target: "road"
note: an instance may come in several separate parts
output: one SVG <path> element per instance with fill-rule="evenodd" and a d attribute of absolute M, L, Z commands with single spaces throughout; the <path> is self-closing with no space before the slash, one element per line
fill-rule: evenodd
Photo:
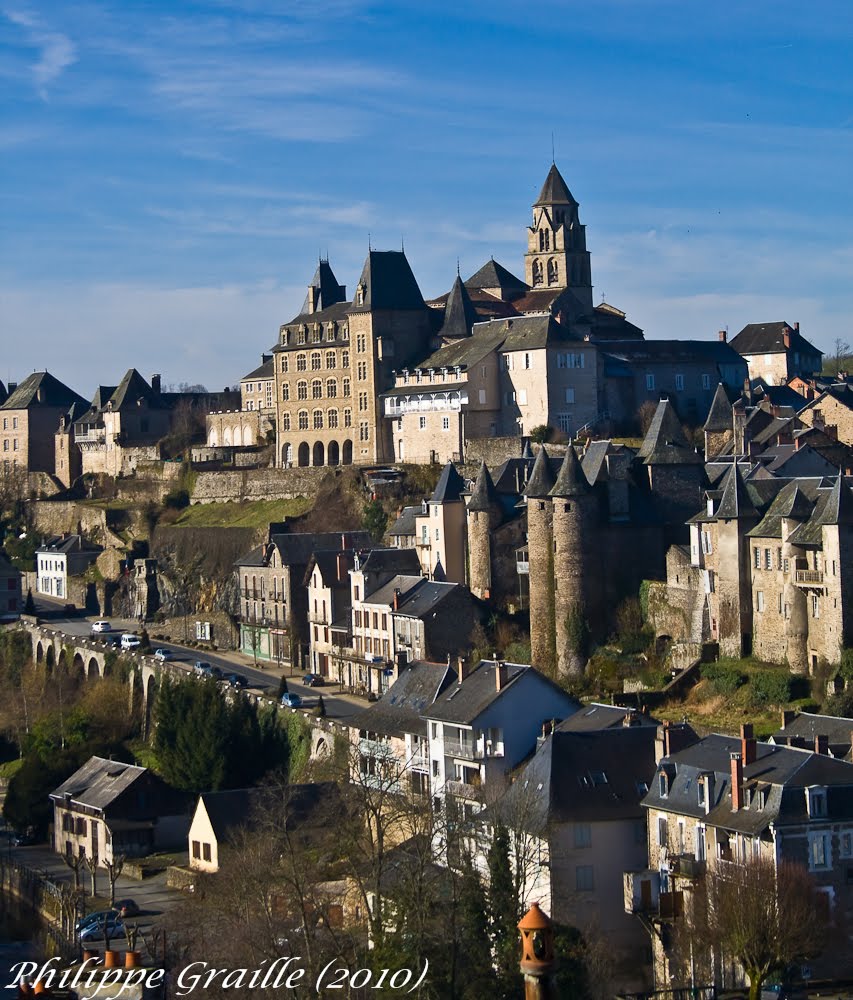
<path fill-rule="evenodd" d="M 248 682 L 248 690 L 274 697 L 277 693 L 282 674 L 286 677 L 288 690 L 302 697 L 302 709 L 309 713 L 316 705 L 322 692 L 327 718 L 344 721 L 368 707 L 365 699 L 338 691 L 336 685 L 328 685 L 321 688 L 306 686 L 299 675 L 293 677 L 286 671 L 271 663 L 267 668 L 256 667 L 248 657 L 236 652 L 220 652 L 194 650 L 173 642 L 167 643 L 152 639 L 152 647 L 168 649 L 174 655 L 173 664 L 189 673 L 197 660 L 201 660 L 219 668 L 225 674 L 236 673 L 245 677 Z M 106 639 L 105 633 L 92 635 L 91 624 L 99 617 L 86 617 L 83 612 L 69 613 L 64 604 L 47 600 L 41 595 L 35 595 L 37 614 L 44 625 L 74 637 Z M 139 621 L 109 618 L 113 630 L 109 635 L 116 643 L 123 631 L 139 631 Z"/>

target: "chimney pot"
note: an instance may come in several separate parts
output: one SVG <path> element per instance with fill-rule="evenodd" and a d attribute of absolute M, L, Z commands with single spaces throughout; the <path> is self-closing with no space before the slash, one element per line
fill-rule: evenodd
<path fill-rule="evenodd" d="M 719 341 L 725 343 L 727 342 L 727 330 L 719 330 L 718 333 Z"/>
<path fill-rule="evenodd" d="M 735 752 L 731 754 L 731 807 L 733 812 L 736 812 L 742 808 L 743 800 L 743 767 L 741 754 Z"/>

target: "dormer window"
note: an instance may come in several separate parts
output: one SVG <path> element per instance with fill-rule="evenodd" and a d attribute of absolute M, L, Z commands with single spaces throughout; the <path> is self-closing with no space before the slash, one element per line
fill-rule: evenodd
<path fill-rule="evenodd" d="M 360 282 L 356 289 L 356 304 L 359 306 L 363 306 L 364 302 L 364 286 Z"/>
<path fill-rule="evenodd" d="M 697 791 L 698 805 L 701 807 L 705 807 L 707 799 L 707 787 L 705 778 L 701 777 L 697 784 Z"/>
<path fill-rule="evenodd" d="M 806 791 L 808 814 L 810 818 L 824 818 L 828 815 L 827 804 L 827 796 L 826 789 L 822 787 L 808 787 Z"/>
<path fill-rule="evenodd" d="M 669 785 L 669 778 L 665 771 L 661 771 L 659 775 L 659 793 L 662 798 L 668 797 Z"/>

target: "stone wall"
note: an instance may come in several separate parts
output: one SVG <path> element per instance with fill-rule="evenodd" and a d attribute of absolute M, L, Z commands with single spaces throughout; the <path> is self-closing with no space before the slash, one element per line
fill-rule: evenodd
<path fill-rule="evenodd" d="M 191 495 L 191 503 L 203 503 L 254 500 L 287 499 L 314 494 L 322 481 L 332 471 L 325 467 L 296 467 L 288 469 L 259 469 L 238 471 L 198 472 Z"/>
<path fill-rule="evenodd" d="M 522 453 L 523 441 L 522 437 L 518 435 L 499 437 L 468 438 L 465 444 L 465 458 L 467 462 L 478 464 L 484 460 L 489 468 L 493 469 L 509 458 L 519 457 Z"/>

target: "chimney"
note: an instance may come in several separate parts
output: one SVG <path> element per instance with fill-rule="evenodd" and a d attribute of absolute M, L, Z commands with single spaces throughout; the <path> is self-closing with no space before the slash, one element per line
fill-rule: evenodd
<path fill-rule="evenodd" d="M 311 314 L 316 311 L 317 299 L 317 293 L 318 289 L 314 285 L 309 285 L 307 292 L 307 313 Z"/>
<path fill-rule="evenodd" d="M 640 719 L 639 714 L 634 708 L 627 708 L 622 721 L 623 727 L 628 728 L 635 726 L 640 725 Z"/>
<path fill-rule="evenodd" d="M 783 332 L 783 341 L 785 349 L 790 349 L 791 345 L 791 332 L 790 328 L 786 327 Z"/>
<path fill-rule="evenodd" d="M 743 767 L 740 753 L 731 753 L 731 808 L 734 813 L 742 808 L 743 800 L 743 791 L 742 787 L 743 783 Z"/>
<path fill-rule="evenodd" d="M 541 737 L 544 739 L 551 735 L 553 731 L 553 720 L 547 720 L 542 723 L 542 728 Z"/>
<path fill-rule="evenodd" d="M 801 322 L 797 321 L 794 324 L 794 329 L 798 334 L 800 331 L 800 323 Z"/>
<path fill-rule="evenodd" d="M 156 373 L 151 376 L 151 387 L 154 393 L 159 395 L 161 392 L 161 375 Z"/>
<path fill-rule="evenodd" d="M 7 390 L 10 396 L 16 390 L 18 386 L 18 382 L 8 382 Z"/>
<path fill-rule="evenodd" d="M 468 676 L 470 672 L 470 662 L 465 656 L 456 656 L 456 663 L 457 681 L 461 684 Z"/>
<path fill-rule="evenodd" d="M 829 750 L 828 739 L 828 735 L 824 734 L 816 734 L 814 740 L 814 752 L 817 754 L 828 755 Z"/>
<path fill-rule="evenodd" d="M 796 711 L 790 710 L 783 710 L 781 714 L 781 728 L 787 728 L 794 720 L 798 714 Z"/>
<path fill-rule="evenodd" d="M 395 611 L 399 610 L 399 600 L 401 593 L 400 588 L 395 588 L 393 596 L 393 610 Z"/>
<path fill-rule="evenodd" d="M 718 337 L 720 342 L 725 343 L 727 342 L 727 330 L 719 330 L 718 333 Z"/>
<path fill-rule="evenodd" d="M 496 691 L 499 692 L 504 688 L 507 682 L 507 669 L 505 661 L 496 661 L 495 666 L 495 679 Z"/>
<path fill-rule="evenodd" d="M 748 723 L 741 725 L 741 755 L 742 763 L 744 767 L 754 763 L 757 758 L 757 743 L 754 737 L 753 725 Z"/>
<path fill-rule="evenodd" d="M 338 581 L 343 581 L 347 575 L 347 569 L 345 557 L 342 552 L 338 552 L 336 558 L 336 576 Z"/>

